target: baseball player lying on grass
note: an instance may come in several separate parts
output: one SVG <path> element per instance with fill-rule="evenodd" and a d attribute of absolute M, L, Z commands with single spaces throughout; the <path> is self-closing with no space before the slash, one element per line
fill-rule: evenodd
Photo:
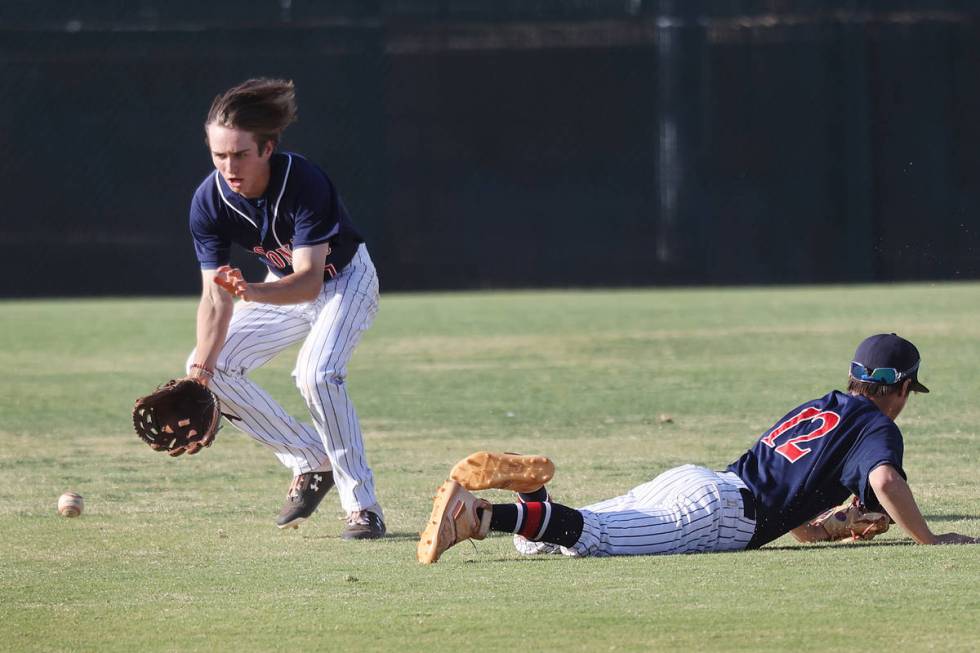
<path fill-rule="evenodd" d="M 448 480 L 438 490 L 431 516 L 417 546 L 418 561 L 427 564 L 436 562 L 447 549 L 466 539 L 482 539 L 491 531 L 514 533 L 515 546 L 522 554 L 561 553 L 570 556 L 646 555 L 756 549 L 790 532 L 800 542 L 869 539 L 885 531 L 892 520 L 920 544 L 977 544 L 977 539 L 955 533 L 933 534 L 918 508 L 903 471 L 903 439 L 895 421 L 913 392 L 930 392 L 917 380 L 920 358 L 916 346 L 892 333 L 870 336 L 859 345 L 850 366 L 847 393 L 835 391 L 794 408 L 765 432 L 755 445 L 720 473 L 693 464 L 674 468 L 620 496 L 577 510 L 551 501 L 544 485 L 554 474 L 553 463 L 545 457 L 482 452 L 467 457 L 455 466 Z M 491 504 L 468 492 L 490 488 L 510 489 L 520 493 L 517 504 Z"/>

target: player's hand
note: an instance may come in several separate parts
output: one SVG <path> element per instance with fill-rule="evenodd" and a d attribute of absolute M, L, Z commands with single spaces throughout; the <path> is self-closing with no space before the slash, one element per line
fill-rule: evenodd
<path fill-rule="evenodd" d="M 249 290 L 249 285 L 244 279 L 240 269 L 231 267 L 226 265 L 217 268 L 214 282 L 229 293 L 236 297 L 249 301 L 251 297 Z"/>
<path fill-rule="evenodd" d="M 976 544 L 980 543 L 980 539 L 956 533 L 951 532 L 948 533 L 937 535 L 934 544 Z"/>

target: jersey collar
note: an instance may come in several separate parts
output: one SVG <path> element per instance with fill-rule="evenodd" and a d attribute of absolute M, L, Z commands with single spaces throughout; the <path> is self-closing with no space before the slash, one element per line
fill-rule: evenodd
<path fill-rule="evenodd" d="M 266 189 L 261 197 L 265 199 L 269 213 L 275 215 L 278 211 L 278 206 L 284 193 L 289 171 L 291 167 L 293 154 L 277 152 L 270 157 L 270 178 Z M 233 190 L 219 172 L 215 170 L 213 174 L 218 192 L 224 203 L 259 230 L 264 230 L 259 222 L 265 222 L 259 210 L 248 200 Z"/>

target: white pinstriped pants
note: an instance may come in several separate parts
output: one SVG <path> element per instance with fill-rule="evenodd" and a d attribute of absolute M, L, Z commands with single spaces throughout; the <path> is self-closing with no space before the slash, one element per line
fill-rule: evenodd
<path fill-rule="evenodd" d="M 573 557 L 596 556 L 648 555 L 744 550 L 754 533 L 755 521 L 745 517 L 742 497 L 738 489 L 746 486 L 735 473 L 717 472 L 694 465 L 685 465 L 664 472 L 653 480 L 635 487 L 626 494 L 581 508 L 584 524 L 580 539 L 572 547 L 559 547 L 533 542 L 515 540 L 515 544 L 522 553 L 560 552 Z"/>
<path fill-rule="evenodd" d="M 372 471 L 367 463 L 359 422 L 345 385 L 347 365 L 361 336 L 371 325 L 378 308 L 378 278 L 366 247 L 362 244 L 349 264 L 333 279 L 324 283 L 321 293 L 313 302 L 284 306 L 237 301 L 226 340 L 216 364 L 215 374 L 209 386 L 221 400 L 222 412 L 232 416 L 233 424 L 273 450 L 278 459 L 296 475 L 307 472 L 332 470 L 343 509 L 348 512 L 371 508 L 382 514 L 376 498 Z M 248 372 L 263 365 L 282 350 L 303 339 L 293 373 L 297 387 L 307 403 L 313 426 L 295 419 L 263 389 L 247 377 Z M 195 360 L 193 351 L 187 365 Z"/>

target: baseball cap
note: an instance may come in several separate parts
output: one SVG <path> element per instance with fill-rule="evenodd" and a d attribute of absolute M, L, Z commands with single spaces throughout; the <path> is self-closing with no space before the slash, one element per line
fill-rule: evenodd
<path fill-rule="evenodd" d="M 859 344 L 852 360 L 850 375 L 859 381 L 891 385 L 909 378 L 913 379 L 909 390 L 928 394 L 928 388 L 918 381 L 917 375 L 921 359 L 917 348 L 910 342 L 894 334 L 895 333 L 871 335 Z"/>

